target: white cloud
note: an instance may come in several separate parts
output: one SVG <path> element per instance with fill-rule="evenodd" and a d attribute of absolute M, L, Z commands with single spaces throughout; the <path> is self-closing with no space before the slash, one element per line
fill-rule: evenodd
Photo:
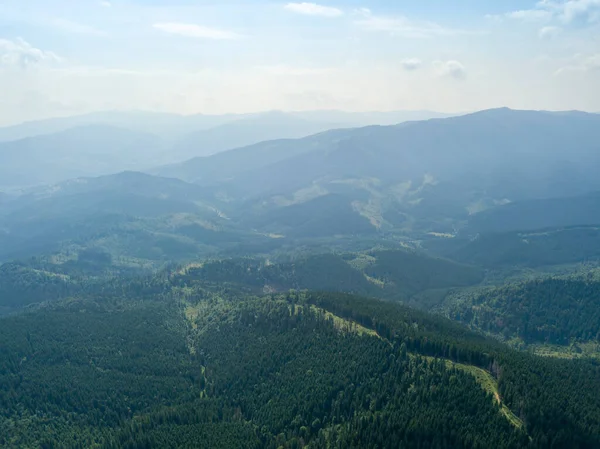
<path fill-rule="evenodd" d="M 468 31 L 446 28 L 432 22 L 416 22 L 402 16 L 382 16 L 374 15 L 368 10 L 362 11 L 364 18 L 360 19 L 355 22 L 358 26 L 368 31 L 386 32 L 394 36 L 399 36 L 409 38 L 428 38 L 438 36 L 449 36 L 461 34 L 468 34 Z"/>
<path fill-rule="evenodd" d="M 538 36 L 542 39 L 550 39 L 559 35 L 562 31 L 563 30 L 559 27 L 553 26 L 548 26 L 541 28 L 538 33 Z"/>
<path fill-rule="evenodd" d="M 257 69 L 272 75 L 283 76 L 306 76 L 327 74 L 333 72 L 335 69 L 324 67 L 326 68 L 304 67 L 299 67 L 287 65 L 275 65 L 273 66 L 261 66 L 257 67 Z"/>
<path fill-rule="evenodd" d="M 521 10 L 513 11 L 502 14 L 486 14 L 484 17 L 489 20 L 497 22 L 502 22 L 506 19 L 523 21 L 524 22 L 539 22 L 550 21 L 553 16 L 553 12 L 543 9 L 529 9 L 527 10 Z"/>
<path fill-rule="evenodd" d="M 464 65 L 458 61 L 454 60 L 447 61 L 434 61 L 433 65 L 439 76 L 450 77 L 456 79 L 462 79 L 466 78 L 466 69 Z"/>
<path fill-rule="evenodd" d="M 585 64 L 588 70 L 600 70 L 600 53 L 589 57 L 586 59 Z"/>
<path fill-rule="evenodd" d="M 99 5 L 103 7 L 111 7 L 112 5 L 110 1 L 100 1 Z"/>
<path fill-rule="evenodd" d="M 600 53 L 590 55 L 586 55 L 578 54 L 573 57 L 572 63 L 561 68 L 555 72 L 555 75 L 562 75 L 571 72 L 593 72 L 596 77 L 595 72 L 600 71 Z"/>
<path fill-rule="evenodd" d="M 569 0 L 565 1 L 541 0 L 532 9 L 509 12 L 501 15 L 486 15 L 485 17 L 489 19 L 501 20 L 505 18 L 527 21 L 544 21 L 559 20 L 568 24 L 579 22 L 586 24 L 600 22 L 600 0 Z"/>
<path fill-rule="evenodd" d="M 353 16 L 354 15 L 365 16 L 370 16 L 372 13 L 370 9 L 368 8 L 363 8 L 365 7 L 361 8 L 357 8 L 352 11 Z"/>
<path fill-rule="evenodd" d="M 580 20 L 591 23 L 598 22 L 600 19 L 600 0 L 569 0 L 562 7 L 562 13 L 561 18 L 568 23 Z"/>
<path fill-rule="evenodd" d="M 507 18 L 526 21 L 544 21 L 549 20 L 552 16 L 552 12 L 542 9 L 531 9 L 529 10 L 521 10 L 510 12 L 505 15 Z"/>
<path fill-rule="evenodd" d="M 153 25 L 153 27 L 162 31 L 169 33 L 188 37 L 197 38 L 217 40 L 231 40 L 240 38 L 241 36 L 233 32 L 219 29 L 200 26 L 195 24 L 177 23 L 172 22 L 170 23 L 157 23 Z"/>
<path fill-rule="evenodd" d="M 338 8 L 325 6 L 313 3 L 303 2 L 301 3 L 289 3 L 285 5 L 285 9 L 295 13 L 307 15 L 327 17 L 337 17 L 341 16 L 345 13 Z"/>
<path fill-rule="evenodd" d="M 61 58 L 51 51 L 46 51 L 36 48 L 21 38 L 13 40 L 0 39 L 0 67 L 16 67 L 25 68 L 44 63 L 53 63 L 60 62 Z"/>
<path fill-rule="evenodd" d="M 95 36 L 105 36 L 104 32 L 95 28 L 91 26 L 71 21 L 66 19 L 60 18 L 53 18 L 48 20 L 48 24 L 53 27 L 69 33 L 86 35 Z"/>
<path fill-rule="evenodd" d="M 487 20 L 490 20 L 496 22 L 502 22 L 504 17 L 503 15 L 491 14 L 487 14 L 483 17 Z"/>
<path fill-rule="evenodd" d="M 412 71 L 416 70 L 422 66 L 422 62 L 420 59 L 416 58 L 407 58 L 409 59 L 405 59 L 400 62 L 402 66 L 405 70 Z"/>

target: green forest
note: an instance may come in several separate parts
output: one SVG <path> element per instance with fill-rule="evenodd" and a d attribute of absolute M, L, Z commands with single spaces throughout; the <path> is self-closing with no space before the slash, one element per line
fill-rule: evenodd
<path fill-rule="evenodd" d="M 585 277 L 575 276 L 542 278 L 494 288 L 479 289 L 469 292 L 460 292 L 448 300 L 447 314 L 456 320 L 464 322 L 480 330 L 494 334 L 500 334 L 507 338 L 517 337 L 527 343 L 548 343 L 562 345 L 568 345 L 574 341 L 586 342 L 591 341 L 600 342 L 600 310 L 599 306 L 600 290 L 600 283 L 597 278 L 590 275 Z"/>
<path fill-rule="evenodd" d="M 451 2 L 345 2 L 310 3 L 222 1 L 79 1 L 73 10 L 48 7 L 49 2 L 0 2 L 0 74 L 0 84 L 9 95 L 0 97 L 0 337 L 0 449 L 600 449 L 600 112 L 598 65 L 599 0 L 533 1 L 525 8 L 471 1 L 479 18 L 493 18 L 479 26 Z M 487 44 L 523 42 L 512 65 L 505 60 L 515 51 L 482 52 Z M 465 43 L 475 45 L 486 58 L 469 56 Z M 514 110 L 497 103 L 504 100 L 536 110 Z"/>
<path fill-rule="evenodd" d="M 223 281 L 241 274 L 237 264 L 220 264 L 206 267 L 176 267 L 154 276 L 99 278 L 34 271 L 12 266 L 11 273 L 20 275 L 10 288 L 28 293 L 31 304 L 44 295 L 53 299 L 2 318 L 0 357 L 0 446 L 20 448 L 151 448 L 155 447 L 268 448 L 374 447 L 383 448 L 487 448 L 491 440 L 498 448 L 592 448 L 600 446 L 600 401 L 596 387 L 600 381 L 600 367 L 591 360 L 551 360 L 520 352 L 444 318 L 401 305 L 342 293 L 296 291 L 266 294 L 258 293 L 250 277 L 246 284 Z"/>

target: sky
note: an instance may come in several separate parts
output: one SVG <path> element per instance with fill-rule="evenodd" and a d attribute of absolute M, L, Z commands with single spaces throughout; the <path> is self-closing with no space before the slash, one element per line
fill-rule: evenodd
<path fill-rule="evenodd" d="M 427 110 L 458 112 L 505 106 L 520 109 L 581 110 L 600 112 L 600 0 L 452 0 L 348 0 L 309 2 L 245 0 L 0 0 L 0 126 L 44 118 L 107 110 L 145 110 L 189 114 L 214 114 L 282 110 L 337 109 L 351 111 Z"/>

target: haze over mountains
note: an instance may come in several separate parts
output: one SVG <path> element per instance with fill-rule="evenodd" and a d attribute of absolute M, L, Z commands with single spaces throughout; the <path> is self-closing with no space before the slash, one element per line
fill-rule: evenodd
<path fill-rule="evenodd" d="M 429 1 L 203 0 L 0 0 L 0 449 L 600 449 L 600 113 L 600 28 L 600 0 Z"/>
<path fill-rule="evenodd" d="M 172 114 L 141 112 L 102 112 L 79 116 L 38 121 L 0 129 L 0 188 L 27 186 L 62 181 L 74 177 L 103 175 L 124 170 L 142 170 L 161 165 L 182 161 L 199 156 L 206 156 L 227 150 L 273 139 L 303 137 L 333 128 L 354 126 L 377 123 L 386 124 L 421 118 L 440 117 L 446 115 L 432 112 L 351 113 L 320 111 L 296 113 L 275 112 L 213 116 L 205 115 L 183 116 Z M 28 170 L 22 170 L 26 161 Z"/>
<path fill-rule="evenodd" d="M 279 113 L 239 118 L 174 138 L 156 132 L 166 117 L 156 118 L 156 130 L 113 123 L 87 124 L 0 144 L 0 184 L 8 187 L 0 196 L 0 371 L 0 445 L 31 447 L 196 447 L 210 441 L 211 447 L 291 448 L 308 447 L 445 447 L 486 448 L 491 438 L 502 448 L 596 448 L 600 443 L 597 359 L 600 355 L 600 177 L 600 116 L 596 114 L 495 109 L 454 117 L 359 127 L 337 127 L 342 114 L 325 113 L 332 121 Z"/>
<path fill-rule="evenodd" d="M 272 248 L 320 239 L 348 236 L 359 239 L 418 238 L 429 233 L 468 236 L 480 233 L 517 231 L 563 226 L 600 224 L 595 191 L 600 191 L 600 181 L 594 168 L 600 165 L 600 115 L 576 112 L 521 111 L 498 109 L 449 118 L 324 131 L 304 138 L 272 140 L 160 167 L 154 163 L 170 155 L 153 135 L 106 125 L 92 125 L 2 144 L 2 185 L 41 185 L 4 195 L 0 207 L 0 222 L 5 243 L 2 256 L 36 254 L 35 248 L 53 248 L 53 252 L 73 244 L 72 229 L 80 229 L 77 245 L 98 246 L 119 256 L 128 256 L 118 236 L 159 239 L 162 249 L 172 244 L 189 257 L 204 251 L 215 252 L 252 238 Z M 224 142 L 230 132 L 232 140 L 257 139 L 273 130 L 285 134 L 329 125 L 275 112 L 231 122 L 192 135 L 179 157 L 192 148 L 191 142 Z M 86 179 L 56 182 L 84 175 Z M 148 168 L 148 175 L 131 171 Z"/>
<path fill-rule="evenodd" d="M 448 114 L 429 111 L 358 112 L 330 111 L 321 111 L 285 112 L 276 111 L 248 114 L 204 115 L 206 114 L 184 115 L 154 112 L 134 111 L 113 111 L 97 112 L 83 115 L 26 122 L 21 124 L 0 128 L 0 141 L 11 141 L 41 135 L 51 134 L 80 126 L 96 124 L 108 125 L 137 131 L 153 133 L 166 140 L 174 142 L 195 131 L 206 130 L 242 120 L 275 117 L 284 117 L 297 118 L 312 122 L 335 124 L 347 127 L 375 124 L 388 125 L 408 121 L 447 117 L 456 114 Z"/>
<path fill-rule="evenodd" d="M 151 171 L 157 174 L 174 177 L 215 189 L 227 197 L 256 203 L 261 213 L 306 202 L 306 206 L 320 197 L 335 195 L 379 229 L 410 228 L 415 220 L 429 220 L 429 226 L 444 219 L 463 220 L 475 213 L 504 203 L 529 199 L 577 195 L 600 189 L 600 184 L 594 169 L 600 162 L 597 143 L 600 136 L 600 116 L 576 112 L 555 113 L 498 109 L 453 118 L 405 123 L 401 125 L 329 131 L 299 140 L 271 141 L 205 158 L 197 158 L 177 165 Z M 444 232 L 456 224 L 448 222 Z"/>

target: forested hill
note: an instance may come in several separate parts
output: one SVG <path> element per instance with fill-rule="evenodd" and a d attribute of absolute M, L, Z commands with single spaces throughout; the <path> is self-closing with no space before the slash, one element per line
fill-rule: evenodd
<path fill-rule="evenodd" d="M 517 337 L 527 343 L 549 343 L 563 345 L 568 345 L 574 342 L 600 342 L 600 283 L 597 278 L 590 278 L 578 276 L 539 279 L 495 288 L 482 289 L 471 292 L 459 292 L 447 301 L 448 315 L 481 330 L 509 338 Z"/>
<path fill-rule="evenodd" d="M 469 239 L 490 233 L 554 231 L 563 227 L 599 226 L 599 180 L 593 167 L 600 166 L 600 118 L 597 114 L 501 110 L 482 111 L 458 117 L 382 126 L 332 130 L 300 139 L 288 139 L 263 142 L 155 170 L 162 177 L 122 170 L 135 170 L 137 163 L 119 163 L 78 167 L 96 157 L 135 157 L 148 164 L 151 153 L 158 151 L 137 131 L 111 130 L 104 126 L 65 131 L 59 137 L 43 136 L 28 139 L 25 152 L 18 142 L 8 142 L 11 165 L 0 166 L 7 195 L 0 199 L 0 262 L 43 255 L 62 258 L 87 247 L 107 252 L 121 266 L 131 265 L 161 267 L 168 261 L 184 262 L 212 257 L 272 255 L 306 246 L 346 251 L 392 246 L 402 242 L 414 248 L 438 235 Z M 52 183 L 27 189 L 22 184 Z M 468 250 L 461 262 L 472 264 Z M 69 146 L 60 139 L 73 139 Z M 542 257 L 553 257 L 550 250 Z"/>
<path fill-rule="evenodd" d="M 156 277 L 108 280 L 78 293 L 57 294 L 57 300 L 1 320 L 0 337 L 0 447 L 73 447 L 144 448 L 148 447 L 275 448 L 375 447 L 386 448 L 488 448 L 491 440 L 497 448 L 594 448 L 600 445 L 600 399 L 596 387 L 600 381 L 600 368 L 590 362 L 543 359 L 514 351 L 450 321 L 396 304 L 343 294 L 323 293 L 286 293 L 257 297 L 231 285 L 215 285 L 177 271 Z"/>
<path fill-rule="evenodd" d="M 483 280 L 483 272 L 478 268 L 408 250 L 382 250 L 365 253 L 323 254 L 300 256 L 287 261 L 271 262 L 263 259 L 239 258 L 214 260 L 182 267 L 181 281 L 201 281 L 221 286 L 242 287 L 256 294 L 267 292 L 285 292 L 291 289 L 347 292 L 398 301 L 408 301 L 416 295 L 428 292 L 475 285 Z M 0 308 L 15 309 L 37 303 L 55 300 L 61 297 L 84 294 L 109 283 L 102 279 L 133 275 L 136 271 L 113 268 L 110 254 L 89 249 L 80 252 L 75 260 L 70 260 L 58 265 L 34 260 L 27 263 L 7 263 L 0 266 Z"/>
<path fill-rule="evenodd" d="M 478 284 L 483 278 L 483 272 L 479 268 L 425 255 L 425 254 L 408 250 L 380 250 L 364 253 L 320 254 L 296 258 L 290 261 L 277 263 L 266 263 L 258 259 L 239 258 L 219 260 L 191 266 L 185 273 L 190 280 L 200 280 L 222 284 L 231 284 L 252 287 L 257 291 L 285 291 L 290 289 L 346 292 L 395 300 L 408 300 L 416 294 L 431 290 L 468 286 Z"/>
<path fill-rule="evenodd" d="M 600 445 L 600 365 L 596 358 L 567 360 L 535 357 L 535 345 L 600 348 L 599 282 L 595 275 L 558 277 L 557 273 L 592 270 L 600 252 L 595 194 L 584 193 L 600 188 L 594 168 L 598 159 L 599 117 L 588 114 L 491 110 L 453 119 L 327 132 L 299 140 L 271 141 L 169 168 L 186 180 L 130 172 L 68 181 L 50 186 L 8 191 L 0 206 L 0 261 L 0 303 L 0 448 L 116 448 L 183 447 L 297 449 L 336 448 L 540 448 L 599 449 Z M 579 196 L 548 200 L 559 193 Z M 572 142 L 584 138 L 571 155 Z"/>
<path fill-rule="evenodd" d="M 442 250 L 445 255 L 455 260 L 469 263 L 491 269 L 506 267 L 510 268 L 527 267 L 537 268 L 547 266 L 581 263 L 600 260 L 600 226 L 578 226 L 570 228 L 548 229 L 526 232 L 511 232 L 482 234 L 473 240 L 450 242 L 450 247 Z"/>
<path fill-rule="evenodd" d="M 476 214 L 471 219 L 469 225 L 470 232 L 491 233 L 518 231 L 527 231 L 582 226 L 600 225 L 600 191 L 578 196 L 521 201 L 505 205 Z"/>

